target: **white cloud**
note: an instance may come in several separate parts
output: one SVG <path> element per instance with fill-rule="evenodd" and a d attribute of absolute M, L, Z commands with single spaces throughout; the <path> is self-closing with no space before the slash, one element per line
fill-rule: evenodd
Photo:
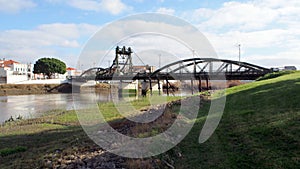
<path fill-rule="evenodd" d="M 34 46 L 38 45 L 45 46 L 57 46 L 75 48 L 79 46 L 77 39 L 82 35 L 90 35 L 96 31 L 98 27 L 92 25 L 84 24 L 69 24 L 56 23 L 52 24 L 46 24 L 38 26 L 35 30 L 8 30 L 0 33 L 1 37 L 5 37 L 11 41 L 11 43 L 15 45 L 30 46 Z M 6 38 L 2 38 L 3 42 Z"/>
<path fill-rule="evenodd" d="M 114 15 L 117 15 L 127 10 L 131 9 L 131 7 L 130 7 L 125 4 L 120 0 L 103 0 L 99 1 L 95 0 L 71 0 L 66 2 L 71 6 L 82 10 L 93 11 L 99 12 L 100 11 L 108 12 Z"/>
<path fill-rule="evenodd" d="M 103 6 L 104 10 L 106 10 L 106 11 L 111 13 L 112 14 L 116 15 L 121 13 L 126 10 L 130 8 L 131 7 L 126 6 L 121 0 L 102 0 L 102 3 L 101 3 Z"/>
<path fill-rule="evenodd" d="M 237 45 L 238 43 L 242 44 L 242 57 L 247 61 L 267 66 L 286 65 L 296 65 L 300 69 L 300 51 L 299 47 L 300 39 L 300 24 L 299 20 L 300 16 L 300 1 L 296 0 L 287 1 L 281 0 L 250 0 L 245 2 L 237 2 L 233 1 L 224 3 L 220 8 L 215 9 L 201 8 L 183 13 L 183 17 L 196 24 L 198 28 L 204 32 L 215 48 L 220 58 L 233 59 L 237 60 L 238 56 L 238 50 Z"/>
<path fill-rule="evenodd" d="M 276 9 L 288 7 L 294 6 L 298 6 L 300 5 L 300 1 L 298 0 L 288 0 L 290 1 L 282 0 L 253 0 L 253 3 L 260 6 Z"/>
<path fill-rule="evenodd" d="M 110 25 L 100 32 L 99 32 L 88 42 L 86 50 L 82 52 L 81 61 L 80 63 L 86 66 L 92 66 L 94 62 L 102 61 L 103 66 L 107 66 L 107 60 L 111 61 L 114 57 L 114 52 L 112 51 L 106 56 L 105 54 L 108 49 L 113 48 L 117 45 L 122 46 L 131 46 L 135 53 L 139 54 L 142 53 L 139 57 L 146 62 L 144 63 L 157 66 L 159 57 L 157 53 L 169 53 L 168 56 L 162 56 L 162 65 L 178 60 L 178 59 L 189 58 L 193 57 L 192 49 L 196 51 L 199 57 L 215 57 L 215 54 L 210 45 L 206 44 L 207 40 L 191 26 L 181 23 L 176 23 L 170 18 L 164 18 L 165 23 L 157 17 L 157 21 L 140 20 L 136 18 L 122 20 L 117 23 Z M 150 58 L 146 56 L 154 55 Z M 173 56 L 171 61 L 169 56 Z M 138 59 L 135 55 L 133 59 Z M 132 25 L 135 25 L 133 29 Z"/>
<path fill-rule="evenodd" d="M 74 50 L 78 53 L 83 42 L 79 40 L 84 37 L 86 39 L 94 33 L 99 27 L 94 25 L 84 24 L 69 24 L 55 23 L 53 24 L 47 24 L 41 25 L 32 30 L 6 30 L 0 32 L 0 49 L 2 57 L 9 57 L 18 61 L 31 61 L 35 60 L 35 58 L 43 56 L 58 56 L 64 58 L 74 54 Z"/>
<path fill-rule="evenodd" d="M 267 29 L 271 26 L 280 26 L 282 27 L 288 24 L 295 22 L 299 23 L 300 13 L 300 1 L 296 0 L 287 1 L 281 0 L 251 0 L 253 1 L 241 2 L 234 2 L 236 1 L 225 2 L 220 8 L 216 9 L 200 8 L 193 11 L 188 11 L 183 13 L 182 16 L 188 20 L 197 24 L 203 30 L 224 32 L 225 31 L 253 31 Z"/>
<path fill-rule="evenodd" d="M 0 12 L 9 13 L 17 13 L 21 11 L 22 10 L 35 7 L 36 5 L 33 1 L 29 0 L 0 0 Z"/>
<path fill-rule="evenodd" d="M 292 54 L 288 51 L 298 50 L 298 45 L 300 42 L 300 32 L 296 28 L 294 31 L 291 29 L 271 29 L 267 30 L 247 32 L 233 31 L 220 34 L 206 32 L 205 34 L 208 38 L 214 47 L 218 54 L 220 58 L 232 59 L 237 60 L 238 52 L 237 44 L 242 44 L 242 55 L 252 58 L 250 55 L 257 55 L 261 56 L 265 54 L 266 57 L 274 55 L 280 56 L 283 52 L 287 54 L 283 55 L 285 59 L 288 57 L 287 53 Z M 294 57 L 298 58 L 298 62 L 292 62 L 300 65 L 300 56 L 299 52 L 295 52 L 289 57 L 294 58 Z M 268 62 L 272 62 L 269 59 Z"/>
<path fill-rule="evenodd" d="M 300 48 L 297 48 L 277 53 L 272 55 L 268 54 L 262 55 L 264 54 L 249 55 L 244 58 L 244 60 L 248 61 L 248 62 L 257 64 L 262 66 L 269 67 L 277 67 L 292 66 L 296 66 L 298 70 L 299 68 L 300 70 L 300 63 L 299 58 L 300 60 L 299 52 L 300 54 Z"/>
<path fill-rule="evenodd" d="M 201 23 L 201 27 L 203 27 L 206 29 L 218 29 L 226 27 L 231 27 L 231 29 L 255 30 L 263 28 L 268 24 L 273 22 L 276 18 L 278 16 L 278 12 L 273 9 L 268 8 L 261 6 L 256 5 L 250 2 L 249 3 L 231 2 L 227 2 L 223 4 L 222 8 L 216 9 L 218 10 L 200 9 L 196 10 L 193 15 L 197 18 L 208 18 L 208 20 Z"/>
<path fill-rule="evenodd" d="M 176 12 L 175 11 L 174 9 L 161 7 L 162 8 L 160 8 L 155 11 L 159 13 L 172 15 Z"/>

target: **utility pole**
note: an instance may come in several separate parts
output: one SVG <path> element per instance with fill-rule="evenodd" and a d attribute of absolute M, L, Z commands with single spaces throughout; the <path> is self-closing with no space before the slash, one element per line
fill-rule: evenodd
<path fill-rule="evenodd" d="M 239 52 L 239 63 L 241 59 L 241 44 L 238 44 Z"/>
<path fill-rule="evenodd" d="M 159 69 L 161 66 L 161 54 L 159 54 Z"/>
<path fill-rule="evenodd" d="M 195 54 L 195 50 L 194 49 L 192 51 L 193 57 L 194 59 Z"/>

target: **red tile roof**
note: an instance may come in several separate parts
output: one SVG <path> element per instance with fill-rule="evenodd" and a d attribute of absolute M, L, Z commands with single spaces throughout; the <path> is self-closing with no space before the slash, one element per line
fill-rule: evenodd
<path fill-rule="evenodd" d="M 75 70 L 77 69 L 69 67 L 65 70 Z"/>
<path fill-rule="evenodd" d="M 20 63 L 13 60 L 5 60 L 1 62 L 0 61 L 0 66 L 3 67 L 8 67 L 13 64 L 15 63 L 18 64 Z"/>

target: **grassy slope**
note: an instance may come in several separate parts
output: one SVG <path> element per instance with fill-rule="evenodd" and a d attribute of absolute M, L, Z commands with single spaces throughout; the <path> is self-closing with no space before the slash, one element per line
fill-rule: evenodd
<path fill-rule="evenodd" d="M 46 157 L 51 156 L 58 150 L 62 151 L 64 152 L 56 156 L 59 157 L 86 151 L 98 146 L 94 144 L 92 140 L 85 134 L 80 125 L 75 111 L 71 111 L 55 110 L 57 111 L 46 112 L 44 117 L 13 122 L 0 126 L 0 169 L 11 168 L 44 168 L 44 161 Z M 121 119 L 123 117 L 118 112 L 113 103 L 102 103 L 98 105 L 104 116 L 108 121 Z M 142 98 L 137 100 L 131 101 L 132 106 L 138 109 L 147 107 L 151 104 L 147 98 Z M 167 102 L 180 99 L 180 97 L 166 97 L 159 103 Z M 55 156 L 52 160 L 56 160 Z"/>
<path fill-rule="evenodd" d="M 209 107 L 209 103 L 205 104 L 204 108 L 200 110 L 197 123 L 187 137 L 175 149 L 180 150 L 184 156 L 180 159 L 174 158 L 176 168 L 296 168 L 300 166 L 300 72 L 290 74 L 276 78 L 247 84 L 231 88 L 226 91 L 227 95 L 226 107 L 221 121 L 216 131 L 208 141 L 202 144 L 198 144 L 198 137 L 205 119 L 202 117 L 206 116 Z M 172 156 L 173 150 L 168 153 Z"/>

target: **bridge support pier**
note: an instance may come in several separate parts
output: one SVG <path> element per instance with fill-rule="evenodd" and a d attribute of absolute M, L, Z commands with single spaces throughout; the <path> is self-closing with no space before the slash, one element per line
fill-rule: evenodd
<path fill-rule="evenodd" d="M 124 97 L 122 95 L 123 90 L 122 89 L 123 85 L 122 87 L 122 80 L 120 80 L 118 88 L 118 94 L 119 98 L 120 98 Z"/>
<path fill-rule="evenodd" d="M 191 79 L 191 88 L 192 96 L 194 94 L 194 90 L 193 79 Z"/>
<path fill-rule="evenodd" d="M 202 88 L 201 79 L 199 76 L 199 78 L 198 91 L 201 92 L 202 92 Z"/>
<path fill-rule="evenodd" d="M 153 93 L 152 92 L 152 82 L 150 77 L 149 79 L 149 83 L 150 93 L 151 97 Z"/>
<path fill-rule="evenodd" d="M 206 85 L 208 91 L 209 89 L 209 80 L 210 79 L 206 78 Z"/>
<path fill-rule="evenodd" d="M 157 80 L 158 86 L 158 90 L 160 96 L 161 94 L 161 89 L 160 84 L 160 80 L 159 79 Z"/>
<path fill-rule="evenodd" d="M 167 96 L 169 96 L 169 83 L 168 79 L 166 79 L 166 83 L 167 91 Z"/>

